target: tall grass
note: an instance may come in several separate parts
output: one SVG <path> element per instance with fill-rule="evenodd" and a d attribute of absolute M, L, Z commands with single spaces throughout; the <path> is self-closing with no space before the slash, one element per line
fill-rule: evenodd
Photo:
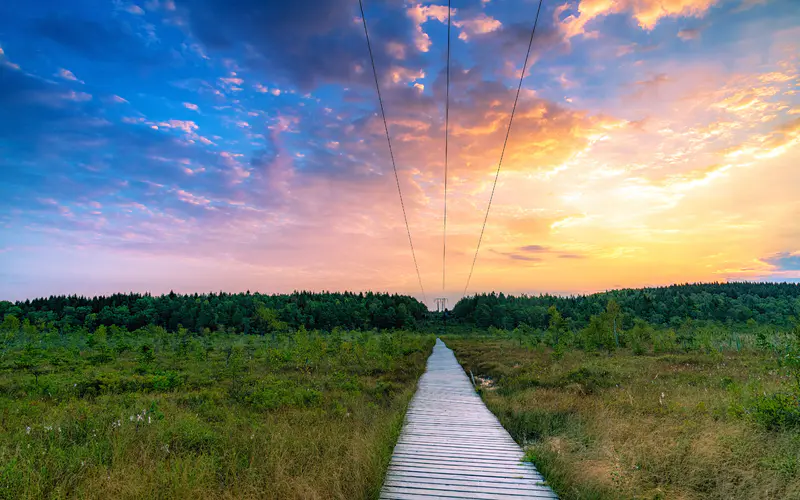
<path fill-rule="evenodd" d="M 0 499 L 51 498 L 182 498 L 369 499 L 377 496 L 405 411 L 434 339 L 402 332 L 387 334 L 337 331 L 329 336 L 303 330 L 274 341 L 268 337 L 223 335 L 208 338 L 192 336 L 148 336 L 142 332 L 101 338 L 70 338 L 52 334 L 6 342 L 0 354 Z"/>
<path fill-rule="evenodd" d="M 738 347 L 734 340 L 732 349 L 703 352 L 671 352 L 635 356 L 625 348 L 610 354 L 572 350 L 555 355 L 549 346 L 525 347 L 512 340 L 450 338 L 446 340 L 465 369 L 491 381 L 481 389 L 483 399 L 517 441 L 524 445 L 528 455 L 563 499 L 574 499 L 794 499 L 800 498 L 800 425 L 772 425 L 763 403 L 775 394 L 792 394 L 794 380 L 768 352 Z M 797 399 L 786 407 L 783 416 L 797 410 Z"/>

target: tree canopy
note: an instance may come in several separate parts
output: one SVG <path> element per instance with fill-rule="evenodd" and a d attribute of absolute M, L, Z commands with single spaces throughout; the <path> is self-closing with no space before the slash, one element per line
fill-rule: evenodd
<path fill-rule="evenodd" d="M 563 317 L 569 320 L 572 328 L 583 328 L 589 325 L 593 315 L 610 314 L 625 322 L 624 328 L 631 328 L 636 319 L 644 320 L 653 325 L 675 327 L 687 319 L 725 323 L 745 323 L 752 320 L 759 324 L 789 326 L 793 317 L 800 316 L 800 284 L 739 282 L 734 283 L 684 284 L 661 287 L 634 289 L 622 289 L 589 295 L 559 296 L 552 295 L 528 296 L 517 296 L 493 293 L 462 298 L 453 308 L 452 317 L 457 321 L 481 327 L 492 326 L 509 330 L 522 324 L 546 330 L 550 325 L 552 315 L 549 308 L 554 306 Z M 612 299 L 614 311 L 606 311 Z"/>
<path fill-rule="evenodd" d="M 270 295 L 243 293 L 176 294 L 172 292 L 161 296 L 132 293 L 88 298 L 75 295 L 40 298 L 12 303 L 7 301 L 0 302 L 0 319 L 9 315 L 20 321 L 28 320 L 32 324 L 52 323 L 60 329 L 82 328 L 93 331 L 100 326 L 119 326 L 131 331 L 150 325 L 162 327 L 173 333 L 180 327 L 195 331 L 232 329 L 237 332 L 266 334 L 280 328 L 331 330 L 336 327 L 348 329 L 373 329 L 414 328 L 425 316 L 428 311 L 426 306 L 412 297 L 394 294 L 376 293 L 314 293 L 302 291 L 290 294 Z"/>

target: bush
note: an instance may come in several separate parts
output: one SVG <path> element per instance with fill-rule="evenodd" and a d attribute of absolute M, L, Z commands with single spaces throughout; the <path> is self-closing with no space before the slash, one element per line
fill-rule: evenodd
<path fill-rule="evenodd" d="M 751 409 L 751 415 L 758 423 L 770 430 L 800 429 L 800 400 L 796 394 L 777 393 L 759 397 L 755 402 Z"/>
<path fill-rule="evenodd" d="M 654 352 L 658 353 L 661 352 L 669 352 L 676 351 L 678 347 L 677 337 L 673 329 L 655 331 L 652 335 Z"/>

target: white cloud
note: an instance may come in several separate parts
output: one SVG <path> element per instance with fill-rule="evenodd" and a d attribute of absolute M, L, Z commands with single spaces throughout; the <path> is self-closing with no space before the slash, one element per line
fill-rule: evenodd
<path fill-rule="evenodd" d="M 446 22 L 448 18 L 448 7 L 445 5 L 431 5 L 425 6 L 418 4 L 407 9 L 407 16 L 414 22 L 415 26 L 414 42 L 417 49 L 422 52 L 428 52 L 432 43 L 429 37 L 422 28 L 422 24 L 430 20 L 436 20 L 442 23 Z M 452 9 L 452 15 L 455 15 L 457 9 Z"/>

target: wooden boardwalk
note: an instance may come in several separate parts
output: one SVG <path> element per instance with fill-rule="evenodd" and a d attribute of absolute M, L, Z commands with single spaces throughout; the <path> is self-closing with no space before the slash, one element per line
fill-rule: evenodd
<path fill-rule="evenodd" d="M 452 352 L 441 340 L 437 339 L 425 373 L 420 379 L 417 392 L 411 401 L 401 435 L 395 448 L 380 498 L 388 500 L 475 499 L 558 499 L 553 491 L 543 483 L 543 478 L 531 463 L 522 462 L 523 452 L 484 404 L 473 388 Z"/>

